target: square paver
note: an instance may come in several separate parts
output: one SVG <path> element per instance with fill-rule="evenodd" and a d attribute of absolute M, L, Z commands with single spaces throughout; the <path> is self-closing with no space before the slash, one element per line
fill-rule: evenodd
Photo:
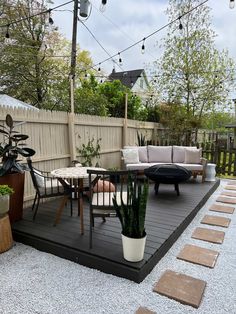
<path fill-rule="evenodd" d="M 226 191 L 222 191 L 221 195 L 224 196 L 236 197 L 236 192 Z"/>
<path fill-rule="evenodd" d="M 231 219 L 223 217 L 218 216 L 206 215 L 205 215 L 202 220 L 201 222 L 202 224 L 206 224 L 218 226 L 227 228 L 229 226 Z"/>
<path fill-rule="evenodd" d="M 235 185 L 236 187 L 236 180 L 234 181 L 227 182 L 228 185 Z"/>
<path fill-rule="evenodd" d="M 236 190 L 236 186 L 230 185 L 228 185 L 224 187 L 224 189 L 229 190 Z"/>
<path fill-rule="evenodd" d="M 222 205 L 214 204 L 208 209 L 211 211 L 221 212 L 222 213 L 233 214 L 234 210 L 234 208 L 235 207 Z"/>
<path fill-rule="evenodd" d="M 221 231 L 214 230 L 205 228 L 196 228 L 193 233 L 191 237 L 197 239 L 201 240 L 218 244 L 222 244 L 224 240 L 225 232 Z"/>
<path fill-rule="evenodd" d="M 231 204 L 236 204 L 236 199 L 231 198 L 227 197 L 223 197 L 221 196 L 217 198 L 216 201 L 219 202 Z"/>
<path fill-rule="evenodd" d="M 158 314 L 155 312 L 151 311 L 145 307 L 139 307 L 137 311 L 136 310 L 135 314 Z"/>
<path fill-rule="evenodd" d="M 201 302 L 206 284 L 206 282 L 186 275 L 169 270 L 166 270 L 159 280 L 155 285 L 153 291 L 170 298 L 178 301 L 184 304 L 190 305 L 196 308 L 198 308 Z"/>
<path fill-rule="evenodd" d="M 178 255 L 177 258 L 186 261 L 212 268 L 215 266 L 216 261 L 219 254 L 219 252 L 209 249 L 203 248 L 198 246 L 186 244 L 184 247 Z"/>

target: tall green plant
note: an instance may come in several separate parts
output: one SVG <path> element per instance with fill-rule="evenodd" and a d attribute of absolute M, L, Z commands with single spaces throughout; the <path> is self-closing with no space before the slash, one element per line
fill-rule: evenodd
<path fill-rule="evenodd" d="M 148 194 L 148 183 L 145 181 L 142 187 L 140 184 L 136 192 L 136 184 L 133 183 L 131 176 L 128 180 L 127 195 L 127 202 L 125 202 L 121 198 L 121 205 L 118 205 L 116 196 L 114 196 L 113 201 L 114 207 L 116 211 L 118 217 L 121 223 L 122 229 L 122 234 L 128 237 L 133 238 L 141 238 L 146 235 L 145 228 L 145 223 L 146 209 Z"/>

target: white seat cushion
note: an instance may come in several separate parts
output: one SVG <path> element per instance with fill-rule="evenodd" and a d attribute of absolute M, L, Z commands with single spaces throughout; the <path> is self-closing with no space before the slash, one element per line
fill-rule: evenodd
<path fill-rule="evenodd" d="M 39 188 L 40 192 L 44 194 L 46 190 L 46 194 L 57 193 L 58 191 L 62 193 L 63 193 L 64 189 L 60 182 L 56 179 L 51 179 L 53 180 L 45 180 L 45 184 L 43 184 L 43 186 Z"/>
<path fill-rule="evenodd" d="M 176 163 L 176 165 L 178 165 L 182 167 L 187 169 L 188 170 L 197 170 L 195 171 L 203 170 L 203 165 L 201 164 L 190 164 L 180 163 Z"/>
<path fill-rule="evenodd" d="M 138 149 L 137 147 L 135 148 L 129 148 L 123 149 L 121 150 L 123 155 L 124 161 L 125 164 L 138 163 L 139 163 L 139 156 Z"/>
<path fill-rule="evenodd" d="M 126 164 L 126 169 L 129 170 L 145 170 L 143 169 L 148 168 L 150 167 L 150 163 L 139 163 L 137 164 Z"/>
<path fill-rule="evenodd" d="M 125 204 L 127 201 L 127 192 L 110 192 L 100 192 L 98 193 L 93 193 L 92 204 L 94 206 L 104 206 L 113 207 L 113 199 L 116 194 L 117 205 L 121 205 L 121 196 L 122 194 L 122 199 Z"/>
<path fill-rule="evenodd" d="M 148 145 L 148 157 L 149 163 L 171 163 L 172 161 L 172 146 L 156 146 Z"/>

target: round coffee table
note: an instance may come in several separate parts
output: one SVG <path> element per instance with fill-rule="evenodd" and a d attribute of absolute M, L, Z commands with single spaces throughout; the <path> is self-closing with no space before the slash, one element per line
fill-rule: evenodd
<path fill-rule="evenodd" d="M 155 193 L 158 194 L 159 185 L 160 183 L 167 184 L 174 184 L 175 188 L 176 191 L 178 196 L 180 195 L 179 190 L 179 186 L 177 185 L 181 182 L 184 182 L 188 180 L 191 176 L 192 175 L 191 171 L 188 170 L 183 167 L 173 164 L 163 164 L 159 165 L 155 165 L 150 167 L 146 169 L 144 169 L 144 174 L 150 179 L 155 182 Z"/>

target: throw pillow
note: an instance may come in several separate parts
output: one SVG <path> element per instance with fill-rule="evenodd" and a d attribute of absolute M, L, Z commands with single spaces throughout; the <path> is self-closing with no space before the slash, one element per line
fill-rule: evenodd
<path fill-rule="evenodd" d="M 104 192 L 115 192 L 115 187 L 111 182 L 103 180 L 98 180 L 98 181 L 95 185 L 93 189 L 93 190 L 95 193 Z"/>
<path fill-rule="evenodd" d="M 124 159 L 125 164 L 128 164 L 139 163 L 139 158 L 138 149 L 134 148 L 135 149 L 123 149 L 122 151 Z"/>
<path fill-rule="evenodd" d="M 201 161 L 202 152 L 202 148 L 198 149 L 194 149 L 186 148 L 185 151 L 185 158 L 184 163 L 189 164 L 199 164 Z"/>

